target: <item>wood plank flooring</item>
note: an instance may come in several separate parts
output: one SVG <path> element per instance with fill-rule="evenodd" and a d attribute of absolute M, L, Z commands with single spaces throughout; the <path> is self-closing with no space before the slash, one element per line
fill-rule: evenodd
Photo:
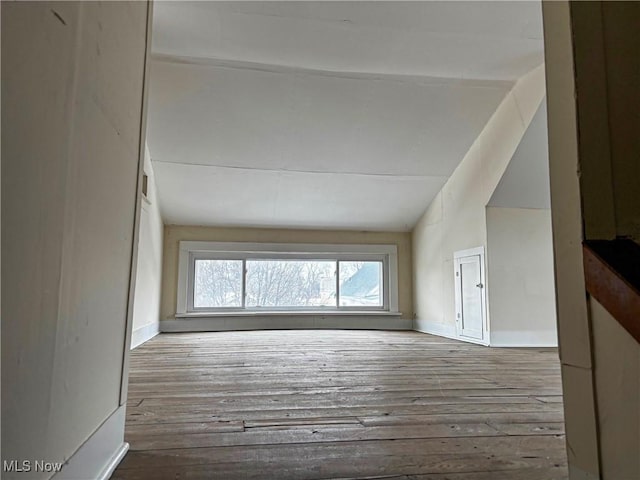
<path fill-rule="evenodd" d="M 439 480 L 558 480 L 567 478 L 559 362 L 556 349 L 492 349 L 414 332 L 302 330 L 172 334 L 161 334 L 132 352 L 125 438 L 132 448 L 111 478 L 120 480 L 211 479 L 328 479 L 367 478 Z"/>

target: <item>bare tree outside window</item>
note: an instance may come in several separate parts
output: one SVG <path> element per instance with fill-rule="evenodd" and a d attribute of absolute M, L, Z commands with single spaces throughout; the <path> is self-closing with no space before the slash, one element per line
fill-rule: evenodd
<path fill-rule="evenodd" d="M 247 260 L 246 307 L 301 307 L 336 306 L 336 283 L 335 279 L 336 267 L 336 261 L 312 260 Z"/>
<path fill-rule="evenodd" d="M 194 298 L 194 308 L 219 307 L 242 307 L 242 260 L 195 260 L 195 267 Z"/>
<path fill-rule="evenodd" d="M 383 264 L 379 261 L 294 260 L 247 259 L 245 263 L 247 272 L 243 272 L 243 260 L 196 259 L 195 264 L 194 295 L 193 304 L 194 308 L 239 308 L 243 306 L 242 296 L 245 295 L 244 306 L 248 308 L 291 308 L 383 306 Z M 339 288 L 336 281 L 336 271 L 339 271 Z M 243 293 L 243 275 L 246 275 L 246 280 Z"/>

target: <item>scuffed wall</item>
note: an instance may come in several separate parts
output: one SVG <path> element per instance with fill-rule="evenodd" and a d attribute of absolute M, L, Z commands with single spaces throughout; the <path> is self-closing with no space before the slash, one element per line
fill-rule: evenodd
<path fill-rule="evenodd" d="M 136 200 L 147 18 L 147 2 L 2 2 L 2 243 L 3 247 L 2 290 L 2 459 L 65 462 L 112 413 L 119 409 Z M 5 473 L 2 478 L 47 478 L 52 474 L 33 471 L 29 474 Z"/>

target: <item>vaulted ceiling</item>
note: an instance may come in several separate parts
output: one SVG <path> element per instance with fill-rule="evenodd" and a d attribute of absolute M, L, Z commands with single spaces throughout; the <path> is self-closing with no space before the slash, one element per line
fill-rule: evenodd
<path fill-rule="evenodd" d="M 352 229 L 409 230 L 464 156 L 516 79 L 543 62 L 540 3 L 534 2 L 159 2 L 155 4 L 149 102 L 148 141 L 165 222 L 182 224 L 347 228 Z"/>
<path fill-rule="evenodd" d="M 488 204 L 490 206 L 513 208 L 550 209 L 549 161 L 547 148 L 548 142 L 546 102 L 543 101 L 530 123 L 510 161 Z"/>

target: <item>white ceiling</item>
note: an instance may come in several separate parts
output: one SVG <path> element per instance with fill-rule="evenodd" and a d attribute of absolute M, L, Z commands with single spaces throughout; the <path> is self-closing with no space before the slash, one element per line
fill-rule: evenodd
<path fill-rule="evenodd" d="M 431 76 L 459 78 L 515 80 L 543 62 L 541 6 L 539 2 L 454 2 L 265 2 L 155 2 L 153 52 L 172 55 L 234 60 L 321 70 Z"/>
<path fill-rule="evenodd" d="M 546 100 L 543 100 L 527 129 L 488 204 L 490 206 L 517 208 L 550 209 L 549 159 L 548 154 L 548 138 Z"/>
<path fill-rule="evenodd" d="M 542 62 L 540 3 L 326 2 L 155 2 L 148 127 L 148 140 L 165 222 L 184 224 L 346 228 L 409 231 L 465 154 L 516 79 Z"/>

